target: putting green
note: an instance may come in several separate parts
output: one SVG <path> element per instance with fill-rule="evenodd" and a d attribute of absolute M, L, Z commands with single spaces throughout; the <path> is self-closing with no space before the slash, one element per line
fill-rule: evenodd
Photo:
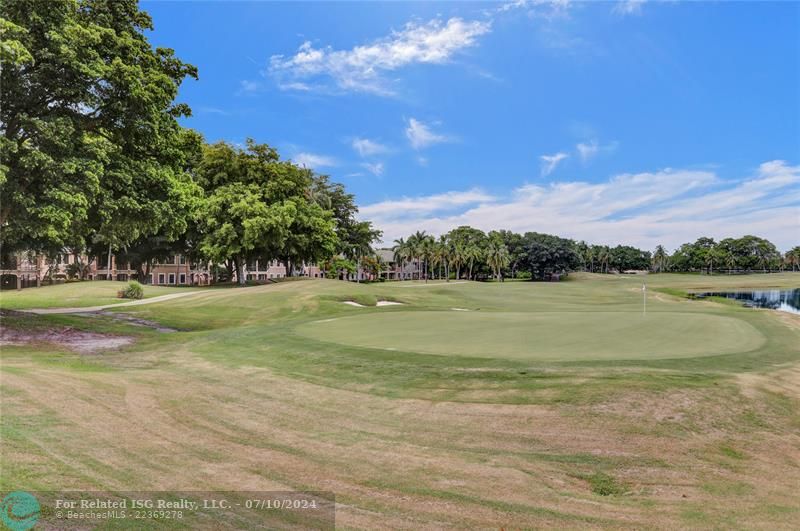
<path fill-rule="evenodd" d="M 314 322 L 298 327 L 299 333 L 310 338 L 347 345 L 431 354 L 549 361 L 610 360 L 685 358 L 737 353 L 756 349 L 764 343 L 765 337 L 749 323 L 733 317 L 694 313 L 660 312 L 643 316 L 639 313 L 621 312 L 559 312 L 537 313 L 510 312 L 406 311 L 381 313 L 375 312 Z"/>

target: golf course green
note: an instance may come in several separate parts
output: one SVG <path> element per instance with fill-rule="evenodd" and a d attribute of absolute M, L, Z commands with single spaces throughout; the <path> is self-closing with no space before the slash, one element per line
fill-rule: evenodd
<path fill-rule="evenodd" d="M 765 337 L 749 323 L 732 317 L 663 311 L 646 315 L 636 312 L 473 312 L 452 310 L 448 311 L 396 311 L 389 313 L 374 312 L 363 315 L 313 322 L 302 326 L 298 332 L 314 339 L 354 346 L 390 350 L 404 350 L 430 354 L 500 358 L 527 361 L 623 360 L 680 358 L 729 354 L 754 350 L 764 343 Z"/>

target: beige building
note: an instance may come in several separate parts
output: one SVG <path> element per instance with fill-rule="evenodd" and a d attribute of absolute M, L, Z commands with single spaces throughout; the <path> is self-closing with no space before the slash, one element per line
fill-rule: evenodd
<path fill-rule="evenodd" d="M 20 289 L 28 287 L 39 286 L 43 283 L 61 283 L 73 276 L 76 269 L 83 269 L 83 279 L 128 281 L 137 279 L 137 272 L 129 263 L 120 261 L 113 253 L 109 262 L 108 254 L 97 257 L 67 253 L 59 255 L 52 262 L 48 262 L 43 255 L 32 256 L 24 254 L 4 257 L 0 266 L 0 277 L 3 289 Z M 214 280 L 209 264 L 193 264 L 183 255 L 178 254 L 157 262 L 151 267 L 149 283 L 153 285 L 210 285 Z M 287 277 L 286 265 L 279 261 L 262 261 L 256 260 L 246 264 L 246 280 L 251 281 L 266 281 Z M 295 275 L 319 278 L 325 276 L 316 265 L 304 265 L 295 270 Z"/>

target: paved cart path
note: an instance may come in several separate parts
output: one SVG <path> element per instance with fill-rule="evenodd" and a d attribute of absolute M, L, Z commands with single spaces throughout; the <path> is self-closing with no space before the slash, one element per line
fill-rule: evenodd
<path fill-rule="evenodd" d="M 115 303 L 103 305 L 87 307 L 48 308 L 44 309 L 33 309 L 17 310 L 20 311 L 37 314 L 57 314 L 84 313 L 93 312 L 111 308 L 134 306 L 160 302 L 173 299 L 201 293 L 207 293 L 207 291 L 191 291 L 191 292 L 167 294 L 161 296 L 121 303 Z"/>

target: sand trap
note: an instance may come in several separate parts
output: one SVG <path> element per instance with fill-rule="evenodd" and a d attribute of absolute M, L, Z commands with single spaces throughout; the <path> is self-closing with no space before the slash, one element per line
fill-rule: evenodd
<path fill-rule="evenodd" d="M 23 345 L 44 342 L 60 345 L 81 353 L 93 353 L 98 351 L 118 348 L 133 343 L 133 338 L 124 336 L 112 336 L 66 328 L 47 330 L 29 331 L 5 329 L 0 330 L 0 345 Z"/>
<path fill-rule="evenodd" d="M 393 301 L 388 301 L 382 300 L 384 301 L 377 301 L 376 306 L 380 307 L 398 305 L 404 304 L 399 302 Z M 368 307 L 366 306 L 354 301 L 341 301 L 345 304 L 356 307 L 363 308 Z"/>

